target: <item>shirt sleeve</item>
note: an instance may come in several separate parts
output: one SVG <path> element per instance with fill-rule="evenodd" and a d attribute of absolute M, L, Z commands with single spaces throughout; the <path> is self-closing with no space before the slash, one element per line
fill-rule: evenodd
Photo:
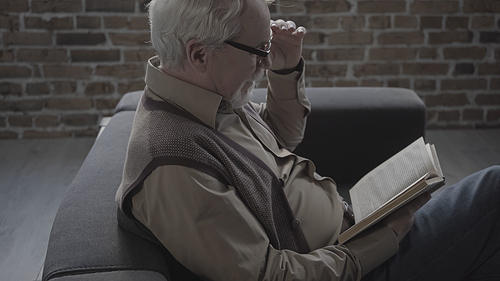
<path fill-rule="evenodd" d="M 306 95 L 305 91 L 304 70 L 304 62 L 302 58 L 298 66 L 303 71 L 295 71 L 289 74 L 284 75 L 278 74 L 268 69 L 268 91 L 266 103 L 254 106 L 262 118 L 270 127 L 283 144 L 286 145 L 288 150 L 293 151 L 298 145 L 302 141 L 306 125 L 306 119 L 312 109 Z"/>
<path fill-rule="evenodd" d="M 327 245 L 308 254 L 299 254 L 292 251 L 275 249 L 271 246 L 264 230 L 251 212 L 240 199 L 233 187 L 225 185 L 209 175 L 194 169 L 180 166 L 160 166 L 145 180 L 142 190 L 134 196 L 132 212 L 136 218 L 149 228 L 178 261 L 194 273 L 210 280 L 358 280 L 370 270 L 394 254 L 394 247 L 389 247 L 395 238 L 387 234 L 387 229 L 382 228 L 372 230 L 342 246 L 334 245 Z"/>

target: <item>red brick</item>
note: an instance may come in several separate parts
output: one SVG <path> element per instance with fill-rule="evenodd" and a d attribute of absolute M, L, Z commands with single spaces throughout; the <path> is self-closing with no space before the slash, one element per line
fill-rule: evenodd
<path fill-rule="evenodd" d="M 47 98 L 45 101 L 46 108 L 50 109 L 67 110 L 83 110 L 92 108 L 92 100 L 89 98 Z"/>
<path fill-rule="evenodd" d="M 487 111 L 487 121 L 491 122 L 492 121 L 500 121 L 500 110 L 496 109 L 492 109 Z"/>
<path fill-rule="evenodd" d="M 31 131 L 24 131 L 22 137 L 25 139 L 49 139 L 64 138 L 68 138 L 72 136 L 71 132 L 59 131 L 35 131 L 29 130 Z"/>
<path fill-rule="evenodd" d="M 329 42 L 329 45 L 358 45 L 371 44 L 373 41 L 373 34 L 370 32 L 342 32 L 340 33 L 334 33 L 330 34 L 328 38 Z"/>
<path fill-rule="evenodd" d="M 19 16 L 17 15 L 0 15 L 0 28 L 3 28 L 13 30 L 19 30 Z"/>
<path fill-rule="evenodd" d="M 146 50 L 142 49 L 140 50 L 128 50 L 124 51 L 124 58 L 125 62 L 145 62 L 150 58 L 154 56 L 155 56 L 156 52 L 154 49 L 148 49 Z M 311 50 L 303 49 L 303 55 L 307 61 L 307 52 Z"/>
<path fill-rule="evenodd" d="M 436 90 L 436 82 L 435 80 L 417 79 L 414 84 L 414 89 L 418 91 L 432 91 Z"/>
<path fill-rule="evenodd" d="M 340 80 L 335 82 L 335 87 L 357 87 L 358 85 L 357 81 L 345 80 Z"/>
<path fill-rule="evenodd" d="M 0 77 L 5 78 L 26 78 L 31 77 L 32 73 L 31 69 L 25 66 L 14 66 L 0 65 Z"/>
<path fill-rule="evenodd" d="M 311 83 L 310 87 L 333 87 L 333 83 L 331 81 L 323 80 L 312 80 Z"/>
<path fill-rule="evenodd" d="M 31 0 L 31 8 L 33 13 L 46 13 L 50 12 L 57 13 L 62 12 L 73 13 L 82 12 L 82 1 L 78 0 L 63 0 L 65 1 L 57 0 L 53 1 L 43 0 Z"/>
<path fill-rule="evenodd" d="M 35 29 L 43 29 L 56 30 L 73 29 L 73 17 L 54 17 L 48 20 L 44 19 L 40 17 L 25 17 L 24 20 L 26 28 Z"/>
<path fill-rule="evenodd" d="M 418 27 L 418 19 L 414 16 L 395 16 L 395 27 L 398 28 L 414 28 Z"/>
<path fill-rule="evenodd" d="M 59 117 L 54 115 L 39 115 L 34 118 L 34 122 L 36 127 L 44 128 L 51 127 L 57 127 L 59 124 Z"/>
<path fill-rule="evenodd" d="M 473 33 L 468 31 L 452 31 L 448 32 L 443 32 L 429 33 L 429 44 L 447 44 L 456 42 L 461 43 L 468 43 L 472 42 L 473 37 Z"/>
<path fill-rule="evenodd" d="M 492 28 L 494 25 L 495 18 L 490 16 L 476 16 L 478 17 L 473 17 L 472 20 L 471 25 L 472 29 L 481 29 Z"/>
<path fill-rule="evenodd" d="M 19 115 L 11 115 L 13 116 L 9 116 L 9 122 L 10 126 L 15 127 L 31 127 L 33 124 L 32 118 L 31 116 Z"/>
<path fill-rule="evenodd" d="M 400 66 L 396 64 L 375 64 L 371 63 L 373 64 L 368 64 L 356 65 L 353 67 L 354 71 L 354 76 L 359 77 L 365 76 L 368 75 L 396 75 L 400 73 Z"/>
<path fill-rule="evenodd" d="M 474 74 L 475 70 L 475 68 L 474 64 L 470 63 L 458 63 L 455 65 L 455 69 L 453 75 L 470 75 Z"/>
<path fill-rule="evenodd" d="M 332 16 L 329 16 L 325 17 L 318 17 L 314 19 L 314 26 L 317 28 L 321 28 L 334 29 L 338 28 L 339 24 L 339 18 L 337 17 Z"/>
<path fill-rule="evenodd" d="M 475 99 L 476 104 L 481 106 L 482 105 L 490 106 L 491 105 L 500 105 L 500 93 L 493 94 L 489 94 L 483 93 L 485 94 L 478 94 Z"/>
<path fill-rule="evenodd" d="M 114 86 L 109 82 L 95 82 L 87 85 L 85 91 L 85 95 L 89 96 L 102 95 L 108 95 L 113 93 L 114 91 Z"/>
<path fill-rule="evenodd" d="M 465 0 L 464 3 L 464 8 L 463 8 L 465 13 L 500 13 L 500 2 L 497 0 Z"/>
<path fill-rule="evenodd" d="M 147 17 L 131 17 L 128 22 L 128 28 L 132 30 L 149 30 L 150 28 L 149 24 L 148 19 Z M 297 21 L 296 24 L 298 24 Z"/>
<path fill-rule="evenodd" d="M 70 115 L 64 115 L 61 120 L 65 125 L 70 126 L 82 126 L 93 125 L 97 125 L 98 116 L 95 114 L 74 114 Z"/>
<path fill-rule="evenodd" d="M 485 79 L 460 79 L 454 80 L 448 79 L 450 80 L 445 80 L 441 81 L 441 90 L 464 90 L 468 89 L 472 90 L 477 89 L 486 89 L 487 87 L 487 80 Z"/>
<path fill-rule="evenodd" d="M 461 60 L 465 59 L 469 59 L 480 60 L 484 58 L 486 54 L 487 50 L 485 47 L 455 47 L 451 48 L 444 48 L 443 53 L 445 59 Z"/>
<path fill-rule="evenodd" d="M 5 96 L 11 95 L 14 96 L 18 96 L 22 95 L 23 89 L 21 84 L 15 83 L 6 82 L 2 82 L 1 84 L 0 82 L 0 95 Z"/>
<path fill-rule="evenodd" d="M 438 121 L 442 121 L 455 122 L 460 120 L 460 112 L 456 110 L 452 111 L 442 111 L 438 112 Z"/>
<path fill-rule="evenodd" d="M 99 29 L 101 26 L 101 21 L 100 17 L 86 16 L 77 16 L 77 28 L 82 29 Z"/>
<path fill-rule="evenodd" d="M 0 62 L 14 62 L 14 58 L 15 58 L 14 54 L 14 50 L 0 50 Z"/>
<path fill-rule="evenodd" d="M 351 7 L 349 2 L 348 1 L 340 0 L 331 0 L 329 1 L 306 1 L 305 4 L 307 11 L 308 14 L 335 13 L 338 12 L 347 12 L 349 11 Z"/>
<path fill-rule="evenodd" d="M 484 111 L 480 109 L 466 109 L 463 111 L 462 118 L 465 121 L 480 121 L 484 120 Z"/>
<path fill-rule="evenodd" d="M 385 45 L 398 44 L 409 44 L 407 45 L 416 44 L 420 44 L 424 42 L 424 38 L 425 38 L 424 34 L 420 32 L 394 32 L 390 33 L 383 33 L 378 36 L 378 40 L 379 44 Z"/>
<path fill-rule="evenodd" d="M 406 12 L 406 1 L 358 1 L 358 13 L 400 13 Z"/>
<path fill-rule="evenodd" d="M 143 80 L 139 80 L 141 81 L 137 81 L 125 83 L 119 83 L 118 88 L 118 92 L 119 94 L 123 94 L 134 91 L 144 90 L 145 86 L 145 84 Z M 266 81 L 266 86 L 264 87 L 267 87 L 267 83 Z"/>
<path fill-rule="evenodd" d="M 43 106 L 43 101 L 38 99 L 34 99 L 28 100 L 29 99 L 24 99 L 22 100 L 18 100 L 10 101 L 0 100 L 0 111 L 32 111 L 41 110 Z"/>
<path fill-rule="evenodd" d="M 346 75 L 347 71 L 347 66 L 345 65 L 309 65 L 306 69 L 306 75 L 310 77 L 319 77 L 326 78 L 324 77 L 330 78 L 335 76 L 336 77 L 343 77 Z"/>
<path fill-rule="evenodd" d="M 92 68 L 83 66 L 59 65 L 44 65 L 43 70 L 44 68 L 44 76 L 50 78 L 61 78 L 82 79 L 90 79 L 92 72 Z"/>
<path fill-rule="evenodd" d="M 421 29 L 441 29 L 442 27 L 443 17 L 435 16 L 422 16 L 421 19 L 421 23 L 420 25 Z"/>
<path fill-rule="evenodd" d="M 497 44 L 500 43 L 500 32 L 480 32 L 480 43 L 493 43 Z"/>
<path fill-rule="evenodd" d="M 43 46 L 52 44 L 52 34 L 43 32 L 44 33 L 24 32 L 3 32 L 3 43 L 5 46 L 14 45 L 36 45 Z"/>
<path fill-rule="evenodd" d="M 351 30 L 360 29 L 364 27 L 365 25 L 365 17 L 363 16 L 352 16 L 348 17 L 342 17 L 342 28 L 345 30 Z"/>
<path fill-rule="evenodd" d="M 117 29 L 126 28 L 128 23 L 128 21 L 127 17 L 121 16 L 109 16 L 107 17 L 103 17 L 104 25 L 105 28 L 110 29 Z"/>
<path fill-rule="evenodd" d="M 140 64 L 131 64 L 127 65 L 126 64 L 122 65 L 111 65 L 113 66 L 105 65 L 100 65 L 96 67 L 95 75 L 102 76 L 120 78 L 133 78 L 144 77 L 145 73 L 144 65 Z"/>
<path fill-rule="evenodd" d="M 114 109 L 118 103 L 119 101 L 119 99 L 97 99 L 95 100 L 96 106 L 96 108 L 100 110 L 103 109 Z"/>
<path fill-rule="evenodd" d="M 318 61 L 329 61 L 350 60 L 363 60 L 364 56 L 364 49 L 362 48 L 344 48 L 342 49 L 319 50 L 318 49 L 316 57 Z"/>
<path fill-rule="evenodd" d="M 387 81 L 387 86 L 389 87 L 402 88 L 411 89 L 410 82 L 410 80 L 406 79 L 391 79 Z"/>
<path fill-rule="evenodd" d="M 479 64 L 478 70 L 478 74 L 481 75 L 500 75 L 500 62 L 496 63 L 483 63 Z"/>
<path fill-rule="evenodd" d="M 439 57 L 439 55 L 436 48 L 427 48 L 425 47 L 420 49 L 419 58 L 422 59 L 438 59 Z"/>
<path fill-rule="evenodd" d="M 453 107 L 464 106 L 470 104 L 467 95 L 462 93 L 463 94 L 448 94 L 430 95 L 426 95 L 425 98 L 425 102 L 428 107 L 443 106 Z"/>
<path fill-rule="evenodd" d="M 372 29 L 383 29 L 390 28 L 391 26 L 391 20 L 390 16 L 373 16 L 369 18 L 369 27 Z"/>
<path fill-rule="evenodd" d="M 0 127 L 5 128 L 6 126 L 6 117 L 1 117 L 0 115 Z"/>
<path fill-rule="evenodd" d="M 496 48 L 498 49 L 495 49 L 495 58 L 496 60 L 500 60 L 500 48 Z"/>
<path fill-rule="evenodd" d="M 29 11 L 29 1 L 27 0 L 2 0 L 2 2 L 0 6 L 0 11 L 1 13 L 10 12 L 24 12 Z"/>
<path fill-rule="evenodd" d="M 53 94 L 57 95 L 61 95 L 75 93 L 76 91 L 77 86 L 76 82 L 68 81 L 60 81 L 56 82 L 51 82 L 51 84 L 53 88 Z"/>
<path fill-rule="evenodd" d="M 370 61 L 371 60 L 412 60 L 416 58 L 417 50 L 418 49 L 408 48 L 372 48 L 369 52 Z"/>
<path fill-rule="evenodd" d="M 320 45 L 324 44 L 325 35 L 323 33 L 319 32 L 308 32 L 303 41 L 303 44 L 306 46 L 316 45 Z"/>
<path fill-rule="evenodd" d="M 453 14 L 459 12 L 459 1 L 423 1 L 415 0 L 415 2 L 411 4 L 410 9 L 410 13 L 425 14 L 431 13 L 438 14 Z"/>
<path fill-rule="evenodd" d="M 72 62 L 84 62 L 105 61 L 119 61 L 120 59 L 120 50 L 111 50 L 107 49 L 109 50 L 71 50 L 71 54 Z"/>
<path fill-rule="evenodd" d="M 18 137 L 18 133 L 11 131 L 0 131 L 0 139 L 17 139 Z"/>
<path fill-rule="evenodd" d="M 446 26 L 445 24 L 446 29 L 450 30 L 463 29 L 468 29 L 469 23 L 469 17 L 448 17 L 446 20 Z"/>
<path fill-rule="evenodd" d="M 66 49 L 20 49 L 17 53 L 17 57 L 18 61 L 25 62 L 68 62 L 69 60 Z"/>
<path fill-rule="evenodd" d="M 26 86 L 26 93 L 29 95 L 46 95 L 50 94 L 50 88 L 49 84 L 45 82 L 46 83 L 28 83 Z"/>
<path fill-rule="evenodd" d="M 89 12 L 135 12 L 135 0 L 105 0 L 107 1 L 99 0 L 86 0 L 85 3 L 86 11 Z"/>
<path fill-rule="evenodd" d="M 106 42 L 106 36 L 102 33 L 60 33 L 56 35 L 56 39 L 57 45 L 97 45 L 102 44 Z"/>
<path fill-rule="evenodd" d="M 109 35 L 111 39 L 112 44 L 116 46 L 137 46 L 148 47 L 149 45 L 148 46 L 150 39 L 150 33 L 110 33 Z"/>
<path fill-rule="evenodd" d="M 385 82 L 372 79 L 367 79 L 369 80 L 362 80 L 360 86 L 363 87 L 383 87 Z"/>

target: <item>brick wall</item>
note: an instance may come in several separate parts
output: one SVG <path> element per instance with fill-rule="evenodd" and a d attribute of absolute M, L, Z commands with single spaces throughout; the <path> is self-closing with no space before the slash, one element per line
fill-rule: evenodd
<path fill-rule="evenodd" d="M 303 55 L 307 61 L 307 85 L 313 87 L 334 86 L 341 87 L 364 86 L 409 88 L 415 90 L 428 106 L 428 128 L 471 128 L 500 127 L 500 0 L 461 0 L 439 1 L 417 0 L 373 1 L 349 0 L 326 1 L 280 0 L 271 8 L 274 18 L 290 19 L 308 28 Z M 154 50 L 146 43 L 149 39 L 147 17 L 143 7 L 146 0 L 2 0 L 0 7 L 0 138 L 40 138 L 96 136 L 100 118 L 113 114 L 113 108 L 124 93 L 144 88 L 145 60 L 154 54 Z"/>

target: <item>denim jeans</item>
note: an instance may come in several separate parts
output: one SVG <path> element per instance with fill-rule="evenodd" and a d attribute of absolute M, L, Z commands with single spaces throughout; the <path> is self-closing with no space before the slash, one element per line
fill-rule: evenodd
<path fill-rule="evenodd" d="M 429 281 L 464 280 L 500 280 L 500 166 L 493 166 L 469 176 L 458 183 L 448 188 L 438 196 L 434 197 L 423 207 L 415 213 L 415 222 L 411 230 L 400 244 L 399 252 L 387 261 L 365 276 L 361 281 L 369 281 L 382 280 L 386 281 L 421 280 Z"/>

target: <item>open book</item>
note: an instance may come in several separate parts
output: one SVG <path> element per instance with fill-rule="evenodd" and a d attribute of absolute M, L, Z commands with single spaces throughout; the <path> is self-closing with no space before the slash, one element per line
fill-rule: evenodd
<path fill-rule="evenodd" d="M 435 145 L 425 144 L 423 138 L 421 137 L 367 174 L 350 189 L 350 194 L 355 217 L 355 225 L 347 230 L 339 236 L 338 241 L 340 245 L 346 242 L 355 236 L 384 218 L 393 212 L 425 192 L 433 192 L 445 184 L 444 178 L 434 146 Z"/>

